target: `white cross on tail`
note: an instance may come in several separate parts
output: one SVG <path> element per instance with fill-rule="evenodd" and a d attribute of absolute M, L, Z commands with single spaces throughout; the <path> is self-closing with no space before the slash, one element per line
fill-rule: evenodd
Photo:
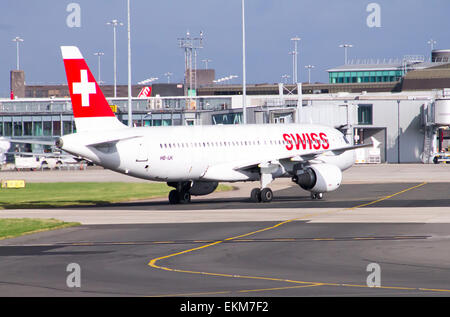
<path fill-rule="evenodd" d="M 80 72 L 81 82 L 76 83 L 75 81 L 73 84 L 73 94 L 81 94 L 82 103 L 82 107 L 88 107 L 90 106 L 89 101 L 89 95 L 91 94 L 95 94 L 96 92 L 96 87 L 95 82 L 89 82 L 88 79 L 88 75 L 87 70 L 82 69 Z"/>

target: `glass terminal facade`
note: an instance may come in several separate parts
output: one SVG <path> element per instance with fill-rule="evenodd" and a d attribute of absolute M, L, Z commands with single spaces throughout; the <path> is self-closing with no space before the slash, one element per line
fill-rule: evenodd
<path fill-rule="evenodd" d="M 329 72 L 329 83 L 333 84 L 340 83 L 363 83 L 386 82 L 395 82 L 400 80 L 404 74 L 403 70 L 378 70 L 374 71 L 333 71 Z"/>
<path fill-rule="evenodd" d="M 49 139 L 76 132 L 70 99 L 21 99 L 19 100 L 6 100 L 0 101 L 0 136 L 13 137 L 35 137 Z M 195 124 L 198 117 L 194 113 L 198 111 L 214 111 L 231 109 L 231 97 L 191 98 L 179 97 L 177 98 L 167 98 L 133 99 L 133 126 L 154 126 L 187 125 Z M 109 100 L 110 105 L 117 110 L 116 115 L 124 124 L 128 124 L 128 102 L 126 98 L 122 99 Z M 213 123 L 219 124 L 240 123 L 240 117 L 218 117 Z"/>

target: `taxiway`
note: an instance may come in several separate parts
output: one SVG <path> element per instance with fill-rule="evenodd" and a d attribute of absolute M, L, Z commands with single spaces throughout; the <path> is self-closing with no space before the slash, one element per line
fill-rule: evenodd
<path fill-rule="evenodd" d="M 49 217 L 82 222 L 83 226 L 36 234 L 0 241 L 0 296 L 281 296 L 450 296 L 450 255 L 447 251 L 450 244 L 450 173 L 436 165 L 431 173 L 431 166 L 357 166 L 345 183 L 338 191 L 327 194 L 323 201 L 310 201 L 308 193 L 284 181 L 274 184 L 275 198 L 271 204 L 257 204 L 250 202 L 246 192 L 253 184 L 237 184 L 238 190 L 193 200 L 193 204 L 172 206 L 163 199 L 116 204 L 102 207 L 34 210 L 1 210 L 0 217 Z M 69 288 L 66 283 L 67 275 L 66 266 L 75 262 L 81 266 L 81 288 Z M 370 273 L 367 269 L 370 263 L 377 263 L 381 269 L 381 287 L 369 287 L 367 280 Z M 371 181 L 363 181 L 372 172 L 379 175 L 387 174 L 398 181 L 384 181 L 375 175 Z M 435 172 L 436 178 L 429 178 Z"/>

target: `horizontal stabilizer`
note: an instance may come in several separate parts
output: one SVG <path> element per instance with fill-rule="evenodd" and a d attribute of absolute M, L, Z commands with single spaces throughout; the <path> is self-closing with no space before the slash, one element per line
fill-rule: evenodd
<path fill-rule="evenodd" d="M 94 142 L 85 145 L 88 146 L 95 146 L 106 145 L 116 143 L 120 141 L 123 141 L 138 138 L 143 136 L 128 136 L 130 137 L 114 138 L 110 138 L 102 140 L 98 140 Z"/>
<path fill-rule="evenodd" d="M 54 146 L 55 146 L 55 141 L 46 140 L 30 139 L 16 139 L 4 138 L 0 138 L 3 141 L 7 141 L 11 143 L 33 144 L 47 145 Z"/>

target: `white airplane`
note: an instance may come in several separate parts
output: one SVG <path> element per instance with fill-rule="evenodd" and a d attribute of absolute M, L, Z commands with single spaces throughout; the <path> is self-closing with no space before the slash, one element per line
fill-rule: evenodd
<path fill-rule="evenodd" d="M 340 186 L 342 178 L 342 171 L 352 166 L 355 160 L 353 149 L 370 146 L 371 144 L 351 146 L 343 134 L 337 130 L 326 126 L 312 125 L 287 124 L 196 126 L 127 127 L 116 118 L 78 48 L 73 46 L 61 46 L 71 98 L 77 133 L 63 136 L 55 143 L 59 148 L 76 156 L 80 156 L 108 169 L 139 178 L 164 182 L 175 189 L 169 193 L 169 202 L 173 204 L 190 202 L 192 195 L 206 195 L 212 193 L 217 187 L 219 182 L 260 181 L 260 186 L 251 191 L 251 199 L 256 202 L 271 202 L 274 194 L 268 186 L 274 179 L 280 177 L 289 177 L 302 188 L 311 192 L 312 199 L 321 199 L 323 193 L 336 190 Z"/>

